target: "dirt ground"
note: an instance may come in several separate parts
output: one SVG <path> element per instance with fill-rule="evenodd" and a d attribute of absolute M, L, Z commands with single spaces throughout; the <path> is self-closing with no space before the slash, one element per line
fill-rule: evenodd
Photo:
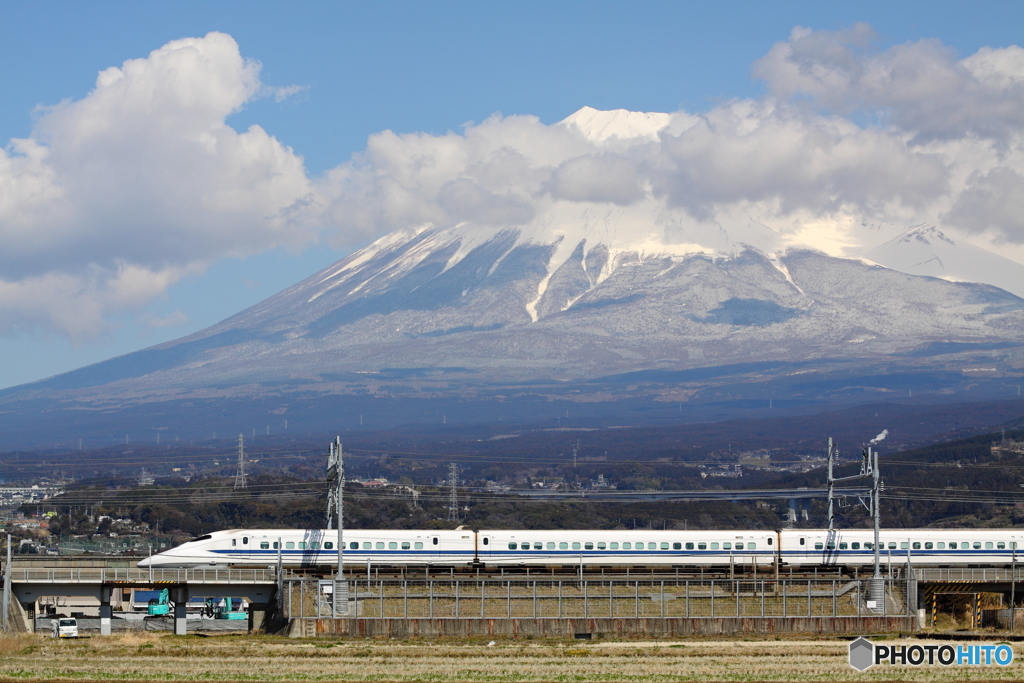
<path fill-rule="evenodd" d="M 1024 679 L 1024 655 L 1009 666 L 910 667 L 878 666 L 861 673 L 847 665 L 848 641 L 837 639 L 770 639 L 633 642 L 527 641 L 345 641 L 289 639 L 265 636 L 230 636 L 208 637 L 148 633 L 58 641 L 36 635 L 0 637 L 0 681 L 116 680 L 121 681 L 451 681 L 477 682 L 606 681 L 971 681 Z M 890 640 L 887 644 L 913 642 Z"/>

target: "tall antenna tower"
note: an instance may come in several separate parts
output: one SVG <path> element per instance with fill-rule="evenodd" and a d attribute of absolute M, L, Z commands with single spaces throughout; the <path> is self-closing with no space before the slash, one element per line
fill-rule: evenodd
<path fill-rule="evenodd" d="M 238 435 L 238 460 L 234 485 L 235 490 L 247 488 L 246 473 L 246 463 L 244 449 L 244 438 L 242 434 Z"/>
<path fill-rule="evenodd" d="M 457 466 L 453 461 L 449 466 L 450 489 L 448 519 L 450 521 L 458 521 L 458 499 L 457 494 L 458 472 Z"/>
<path fill-rule="evenodd" d="M 344 503 L 343 499 L 345 480 L 343 457 L 343 450 L 340 437 L 336 437 L 335 441 L 330 444 L 327 476 L 328 486 L 327 530 L 334 529 L 334 516 L 337 515 L 337 537 L 338 559 L 337 580 L 341 582 L 343 575 L 344 549 Z"/>

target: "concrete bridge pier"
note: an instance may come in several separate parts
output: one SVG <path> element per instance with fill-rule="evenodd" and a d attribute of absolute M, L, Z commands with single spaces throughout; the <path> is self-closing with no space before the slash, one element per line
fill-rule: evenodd
<path fill-rule="evenodd" d="M 174 605 L 174 631 L 175 635 L 186 635 L 187 631 L 187 605 L 189 597 L 188 587 L 184 585 L 180 585 L 170 589 L 170 598 Z"/>
<path fill-rule="evenodd" d="M 804 522 L 809 520 L 809 513 L 811 502 L 811 498 L 789 498 L 789 504 L 787 514 L 787 523 L 791 528 L 798 520 L 798 514 Z"/>
<path fill-rule="evenodd" d="M 265 603 L 249 603 L 248 623 L 249 631 L 254 632 L 263 629 L 266 618 L 270 605 Z"/>
<path fill-rule="evenodd" d="M 111 626 L 112 610 L 111 601 L 112 587 L 108 586 L 102 586 L 100 592 L 100 606 L 99 610 L 100 624 L 100 636 L 111 636 Z"/>

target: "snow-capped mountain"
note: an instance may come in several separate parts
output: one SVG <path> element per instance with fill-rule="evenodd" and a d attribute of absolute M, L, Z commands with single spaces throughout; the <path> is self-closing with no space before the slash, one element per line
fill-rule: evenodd
<path fill-rule="evenodd" d="M 566 164 L 542 182 L 530 207 L 512 195 L 484 194 L 479 187 L 448 183 L 446 192 L 465 194 L 460 201 L 477 207 L 480 219 L 450 225 L 426 223 L 397 230 L 290 288 L 210 328 L 188 337 L 6 392 L 8 398 L 49 395 L 157 400 L 170 397 L 244 395 L 255 390 L 437 394 L 465 392 L 472 386 L 510 386 L 533 382 L 588 382 L 604 376 L 654 370 L 685 370 L 763 361 L 871 363 L 915 353 L 937 343 L 969 348 L 1024 344 L 1024 267 L 979 247 L 951 239 L 932 226 L 917 226 L 873 249 L 847 242 L 829 252 L 791 225 L 783 232 L 740 210 L 721 210 L 712 218 L 689 213 L 637 181 L 631 187 L 615 164 L 591 155 L 578 165 Z M 575 140 L 610 151 L 636 149 L 695 125 L 693 116 L 583 109 L 558 124 Z M 581 195 L 607 179 L 602 202 Z M 866 227 L 861 234 L 878 237 L 881 232 Z M 632 194 L 616 199 L 623 186 Z"/>
<path fill-rule="evenodd" d="M 518 385 L 535 381 L 586 382 L 603 376 L 649 370 L 677 370 L 763 361 L 814 362 L 870 362 L 912 352 L 933 343 L 1024 344 L 1024 300 L 994 287 L 913 275 L 802 249 L 774 255 L 750 247 L 731 255 L 661 253 L 560 236 L 546 243 L 527 241 L 515 230 L 499 231 L 486 240 L 468 239 L 461 230 L 420 229 L 388 236 L 298 284 L 221 323 L 192 336 L 24 387 L 23 391 L 73 391 L 80 396 L 163 398 L 271 390 L 315 388 L 320 391 L 457 392 L 470 385 Z"/>
<path fill-rule="evenodd" d="M 962 241 L 955 241 L 934 226 L 923 225 L 911 228 L 906 232 L 864 253 L 865 258 L 884 266 L 904 273 L 936 277 L 954 281 L 988 283 L 1019 296 L 1024 296 L 1024 266 L 993 252 Z"/>

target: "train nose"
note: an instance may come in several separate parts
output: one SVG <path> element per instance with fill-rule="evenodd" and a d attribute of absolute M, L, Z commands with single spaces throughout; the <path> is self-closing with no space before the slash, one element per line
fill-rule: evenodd
<path fill-rule="evenodd" d="M 151 556 L 143 559 L 137 563 L 137 567 L 141 569 L 147 569 L 153 566 L 152 560 Z"/>

